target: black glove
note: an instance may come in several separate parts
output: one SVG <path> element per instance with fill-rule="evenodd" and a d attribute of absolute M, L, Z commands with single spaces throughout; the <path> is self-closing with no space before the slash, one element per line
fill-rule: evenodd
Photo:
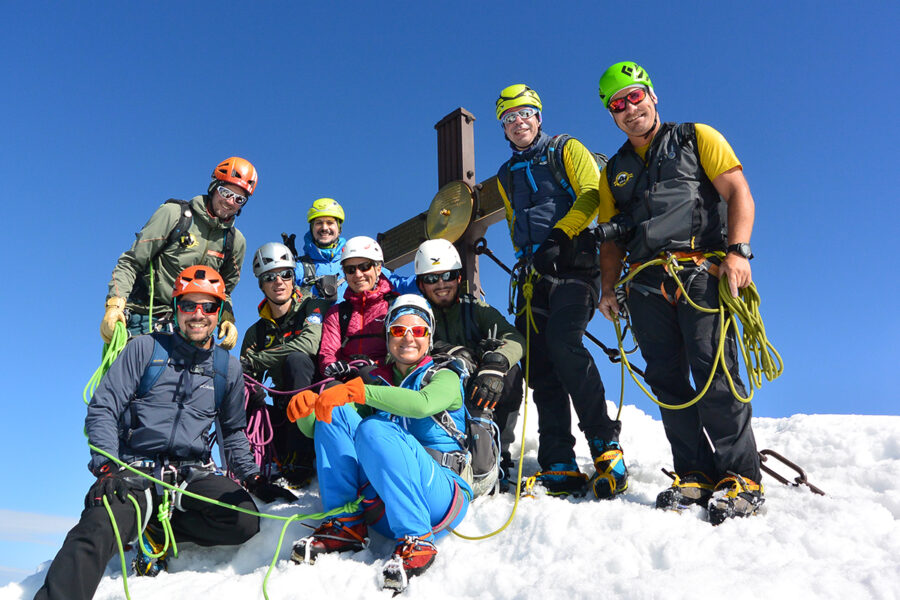
<path fill-rule="evenodd" d="M 561 229 L 553 228 L 550 232 L 548 236 L 535 252 L 533 258 L 533 265 L 536 271 L 543 275 L 558 275 L 558 263 L 562 250 L 563 244 L 570 242 L 568 237 Z"/>
<path fill-rule="evenodd" d="M 286 489 L 277 485 L 273 484 L 260 474 L 256 473 L 243 481 L 243 485 L 248 491 L 256 496 L 265 503 L 270 503 L 279 499 L 291 502 L 295 501 L 296 497 L 293 493 Z"/>
<path fill-rule="evenodd" d="M 504 387 L 504 378 L 509 368 L 508 360 L 503 355 L 496 352 L 488 352 L 482 358 L 481 365 L 470 380 L 469 387 L 469 401 L 477 407 L 493 411 L 502 395 Z"/>
<path fill-rule="evenodd" d="M 85 501 L 86 506 L 103 506 L 103 498 L 107 497 L 108 501 L 117 500 L 122 503 L 126 502 L 129 493 L 133 490 L 142 491 L 150 485 L 148 480 L 125 469 L 114 471 L 113 463 L 107 463 L 95 471 L 98 480 L 90 487 Z"/>
<path fill-rule="evenodd" d="M 247 408 L 248 410 L 255 409 L 264 409 L 266 405 L 267 394 L 265 390 L 260 386 L 248 383 L 249 393 Z"/>
<path fill-rule="evenodd" d="M 248 355 L 242 355 L 239 359 L 242 369 L 243 373 L 255 378 L 254 375 L 254 369 L 251 361 Z"/>
<path fill-rule="evenodd" d="M 358 376 L 358 369 L 347 362 L 342 360 L 338 360 L 326 366 L 322 374 L 327 378 L 329 377 L 340 381 L 345 382 Z"/>

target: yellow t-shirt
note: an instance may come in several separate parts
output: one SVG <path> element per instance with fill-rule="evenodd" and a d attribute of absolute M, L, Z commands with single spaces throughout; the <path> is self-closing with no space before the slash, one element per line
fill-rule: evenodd
<path fill-rule="evenodd" d="M 570 237 L 574 237 L 591 223 L 591 215 L 597 212 L 597 222 L 605 222 L 618 212 L 615 208 L 615 202 L 608 183 L 606 166 L 604 166 L 599 179 L 598 190 L 589 190 L 578 198 L 566 216 L 557 223 L 556 227 L 561 229 Z M 723 173 L 735 167 L 743 168 L 730 145 L 721 133 L 707 125 L 696 122 L 695 127 L 701 165 L 711 181 Z M 634 149 L 643 160 L 649 148 L 649 144 Z"/>

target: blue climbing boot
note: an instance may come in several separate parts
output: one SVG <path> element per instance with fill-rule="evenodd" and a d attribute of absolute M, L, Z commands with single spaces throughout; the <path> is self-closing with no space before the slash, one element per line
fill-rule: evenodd
<path fill-rule="evenodd" d="M 553 463 L 548 468 L 537 473 L 532 477 L 535 481 L 545 488 L 548 495 L 561 496 L 572 495 L 583 495 L 585 485 L 588 479 L 586 475 L 580 472 L 576 461 L 572 460 L 567 462 Z"/>
<path fill-rule="evenodd" d="M 136 555 L 132 562 L 132 571 L 134 576 L 156 577 L 161 571 L 167 571 L 167 549 L 163 543 L 156 541 L 155 537 L 159 537 L 163 534 L 152 533 L 148 527 L 138 539 Z"/>
<path fill-rule="evenodd" d="M 590 479 L 588 483 L 589 488 L 597 499 L 609 499 L 625 491 L 628 486 L 627 470 L 619 443 L 615 441 L 607 442 L 599 438 L 589 439 L 589 444 L 595 467 L 595 473 Z"/>

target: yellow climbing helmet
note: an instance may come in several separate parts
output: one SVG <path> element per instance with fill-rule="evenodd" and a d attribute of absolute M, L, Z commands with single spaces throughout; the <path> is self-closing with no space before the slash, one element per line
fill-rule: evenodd
<path fill-rule="evenodd" d="M 496 102 L 496 116 L 499 121 L 502 114 L 511 108 L 523 106 L 534 106 L 538 111 L 542 111 L 542 104 L 539 95 L 535 91 L 524 84 L 513 84 L 503 89 L 500 93 L 499 97 Z"/>
<path fill-rule="evenodd" d="M 331 198 L 321 198 L 314 201 L 307 214 L 307 219 L 309 223 L 320 217 L 332 217 L 338 220 L 342 223 L 345 219 L 345 214 L 341 205 Z"/>

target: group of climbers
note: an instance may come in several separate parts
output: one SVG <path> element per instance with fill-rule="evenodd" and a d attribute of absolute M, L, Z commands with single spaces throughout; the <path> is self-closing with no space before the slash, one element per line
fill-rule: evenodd
<path fill-rule="evenodd" d="M 110 515 L 124 538 L 138 547 L 134 567 L 146 574 L 165 565 L 153 552 L 166 528 L 138 516 L 154 513 L 169 495 L 117 461 L 186 490 L 243 508 L 256 509 L 249 492 L 265 502 L 296 499 L 288 488 L 303 486 L 316 473 L 324 510 L 338 510 L 362 496 L 358 509 L 334 515 L 293 546 L 292 560 L 312 563 L 320 554 L 365 549 L 370 528 L 398 542 L 383 570 L 385 587 L 399 590 L 431 565 L 437 552 L 434 541 L 462 520 L 474 495 L 470 452 L 461 438 L 471 417 L 498 423 L 497 491 L 507 489 L 512 461 L 509 450 L 523 393 L 523 367 L 527 357 L 539 424 L 537 480 L 551 496 L 587 492 L 599 499 L 614 498 L 628 489 L 628 473 L 620 440 L 621 422 L 609 416 L 601 375 L 582 338 L 597 308 L 610 321 L 627 310 L 646 365 L 646 380 L 663 405 L 661 415 L 673 455 L 675 482 L 657 496 L 657 508 L 706 507 L 712 524 L 756 513 L 764 500 L 749 405 L 734 398 L 726 373 L 715 372 L 719 314 L 695 310 L 682 295 L 704 308 L 718 307 L 719 278 L 724 278 L 733 297 L 752 282 L 749 262 L 754 203 L 740 163 L 724 137 L 706 124 L 659 122 L 657 95 L 646 70 L 631 61 L 607 68 L 599 83 L 601 101 L 628 140 L 607 162 L 570 135 L 553 136 L 543 131 L 543 105 L 537 92 L 522 83 L 502 89 L 495 111 L 512 153 L 496 177 L 517 259 L 515 327 L 494 308 L 464 291 L 462 258 L 452 243 L 439 239 L 425 241 L 416 252 L 413 278 L 389 273 L 379 243 L 365 235 L 344 239 L 345 210 L 332 198 L 319 198 L 309 208 L 301 255 L 293 235 L 262 245 L 252 257 L 253 272 L 263 296 L 257 321 L 245 332 L 239 360 L 227 356 L 239 338 L 229 296 L 238 282 L 247 243 L 234 223 L 258 185 L 257 169 L 247 160 L 234 156 L 215 166 L 206 195 L 163 203 L 113 269 L 100 335 L 109 343 L 121 322 L 131 338 L 98 386 L 88 408 L 86 431 L 92 446 L 90 468 L 97 479 L 86 497 L 84 512 L 51 565 L 36 598 L 91 597 L 116 546 Z M 242 544 L 259 530 L 258 518 L 183 496 L 178 496 L 168 525 L 179 537 L 201 545 Z M 264 413 L 272 424 L 275 474 L 253 457 L 246 433 L 247 417 Z M 571 406 L 590 449 L 594 472 L 582 473 L 575 459 Z M 726 333 L 724 360 L 737 392 L 742 394 L 734 333 Z M 210 457 L 212 423 L 231 478 L 222 475 Z M 676 258 L 680 271 L 649 263 L 662 255 Z M 631 274 L 622 297 L 615 295 L 623 264 Z M 698 381 L 711 381 L 701 400 L 692 403 Z"/>

